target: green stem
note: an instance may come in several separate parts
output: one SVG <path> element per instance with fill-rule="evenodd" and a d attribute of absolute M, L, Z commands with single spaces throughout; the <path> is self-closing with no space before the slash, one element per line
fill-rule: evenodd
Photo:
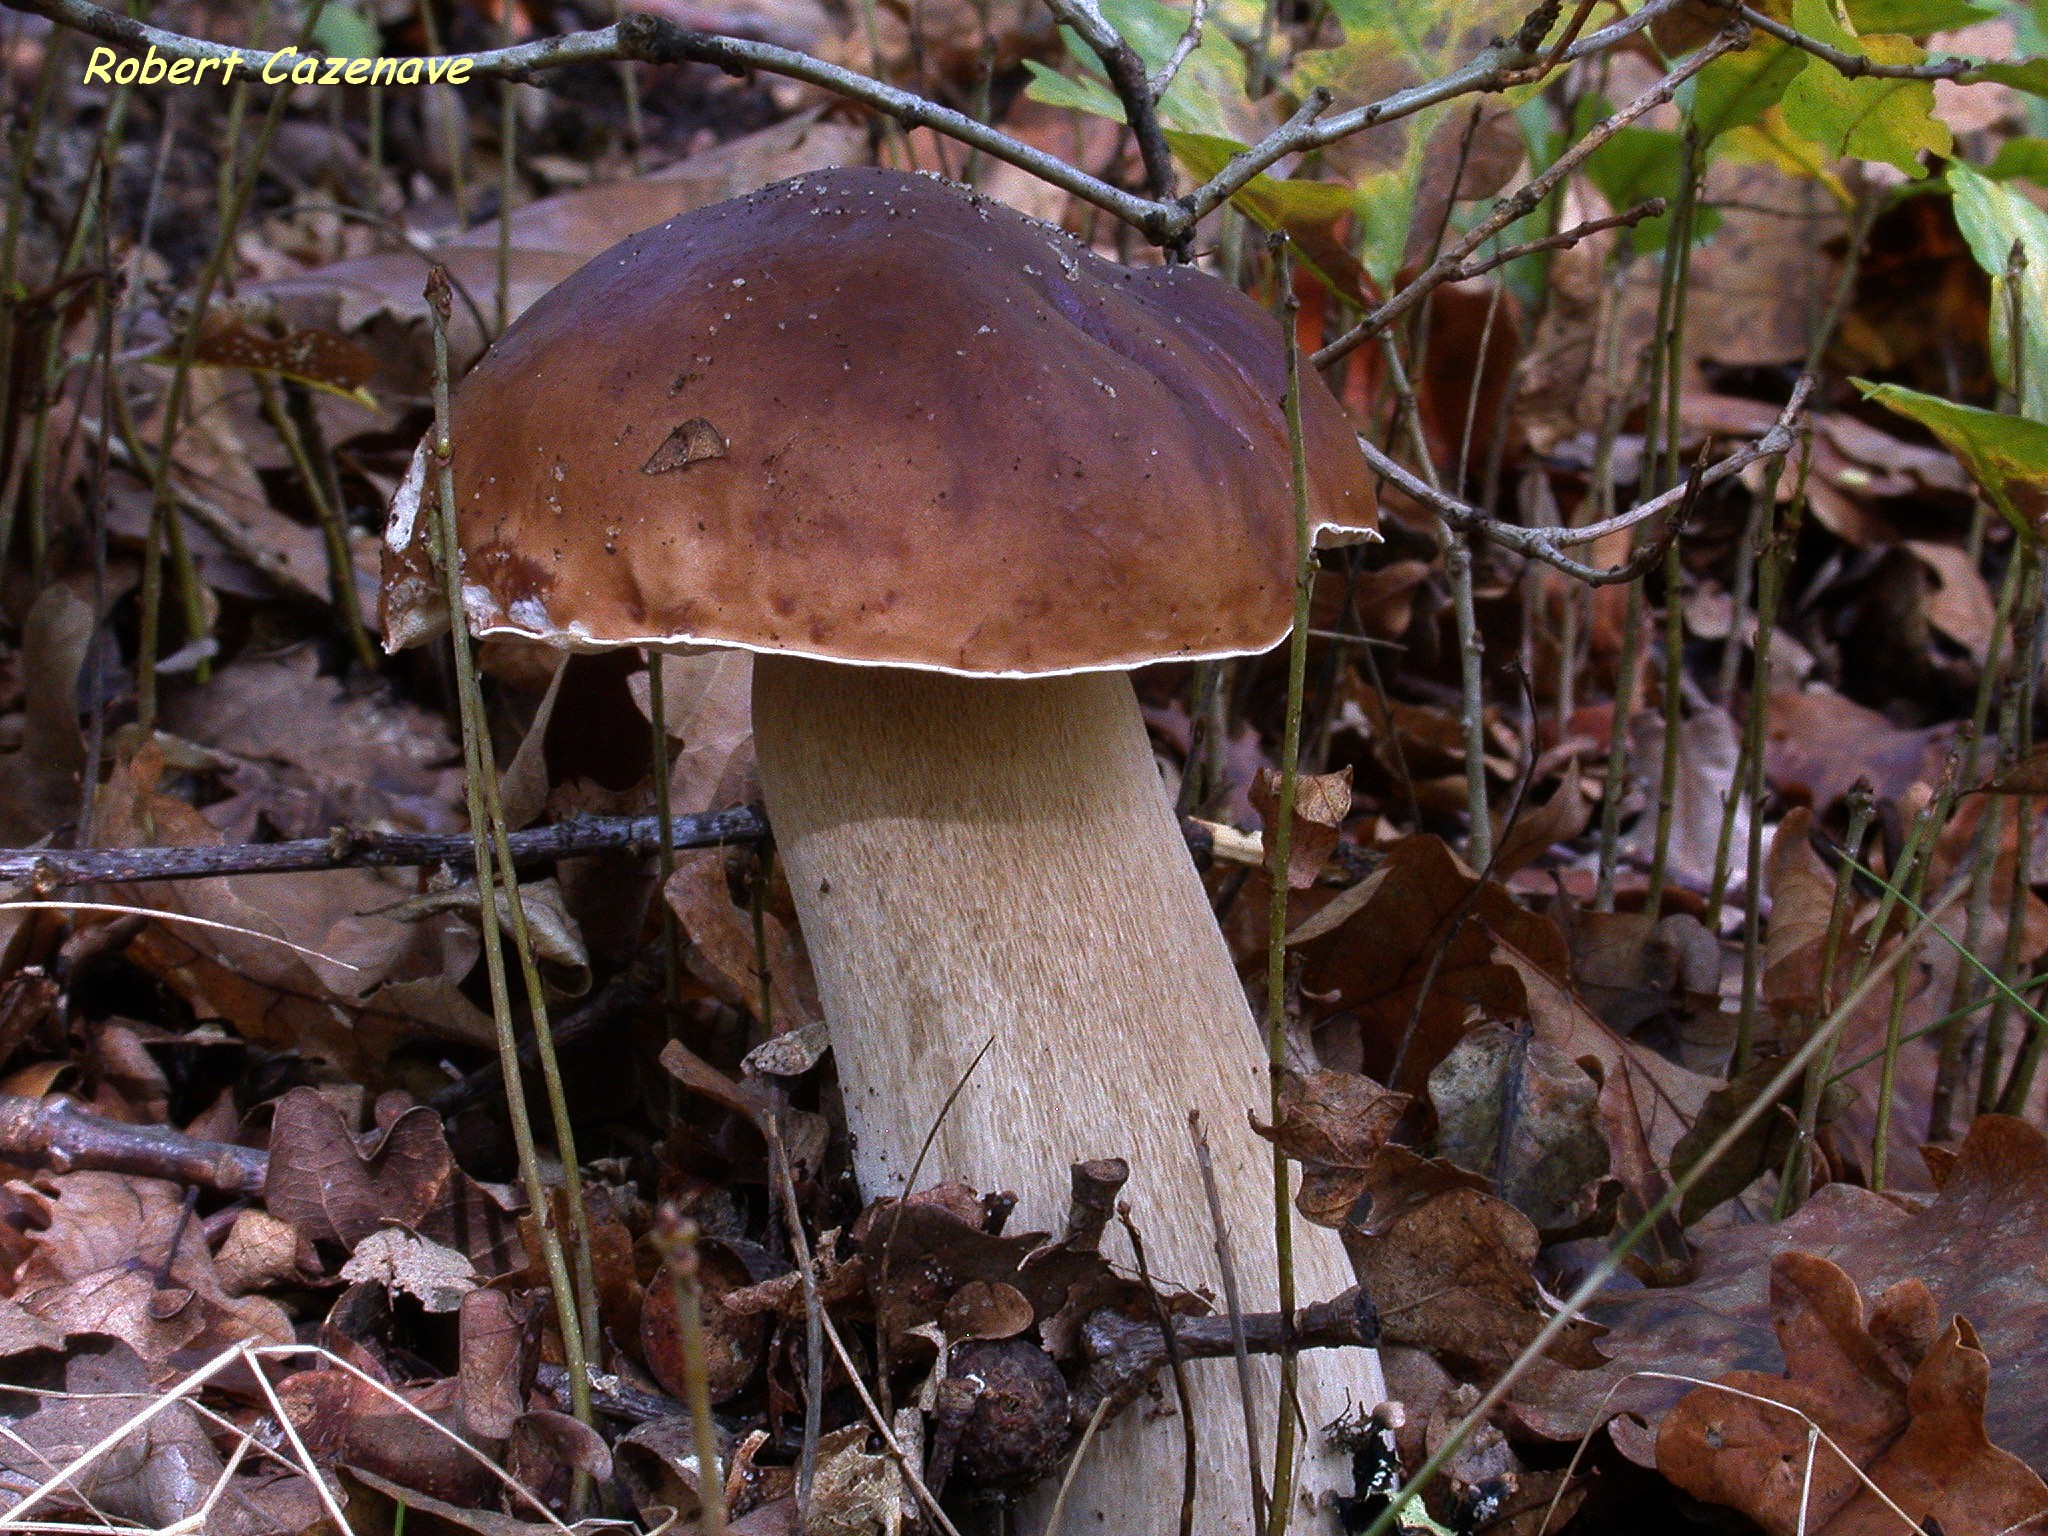
<path fill-rule="evenodd" d="M 592 1422 L 589 1372 L 584 1342 L 585 1332 L 534 1140 L 512 1010 L 494 884 L 495 860 L 503 857 L 507 904 L 518 936 L 523 937 L 524 916 L 500 816 L 491 815 L 497 777 L 484 768 L 490 754 L 478 679 L 464 615 L 461 550 L 457 528 L 450 425 L 447 325 L 449 291 L 446 271 L 437 265 L 430 271 L 427 292 L 433 322 L 435 423 L 432 450 L 437 517 L 437 554 L 443 573 L 461 719 L 467 808 L 472 833 L 482 943 L 511 1134 L 555 1303 L 574 1415 L 587 1424 Z M 557 1086 L 552 1040 L 534 990 L 536 1039 L 545 1071 Z M 559 1147 L 580 1210 L 573 1142 Z"/>
<path fill-rule="evenodd" d="M 1660 347 L 1663 392 L 1661 470 L 1654 489 L 1661 490 L 1679 483 L 1679 444 L 1686 304 L 1683 298 L 1688 278 L 1699 186 L 1699 141 L 1689 121 L 1683 133 L 1678 201 L 1670 217 L 1664 267 L 1674 272 L 1674 295 Z M 1673 538 L 1664 552 L 1664 640 L 1662 701 L 1663 737 L 1655 828 L 1644 911 L 1652 923 L 1659 916 L 1667 877 L 1680 759 L 1684 623 L 1682 602 L 1683 570 L 1679 539 Z M 1651 460 L 1646 440 L 1645 469 Z"/>
<path fill-rule="evenodd" d="M 1267 829 L 1267 867 L 1273 885 L 1268 914 L 1266 993 L 1267 1050 L 1270 1074 L 1269 1112 L 1277 1118 L 1287 1053 L 1286 949 L 1292 821 L 1296 798 L 1315 556 L 1308 501 L 1306 458 L 1302 426 L 1300 357 L 1292 319 L 1291 265 L 1283 255 L 1278 265 L 1286 352 L 1285 412 L 1288 430 L 1296 557 L 1293 624 L 1289 639 L 1287 700 L 1279 769 L 1280 782 L 1274 819 Z M 1272 1500 L 1268 1507 L 1268 1536 L 1284 1536 L 1292 1498 L 1296 1439 L 1298 1360 L 1290 1336 L 1282 1335 Z M 1279 1314 L 1290 1321 L 1296 1306 L 1292 1243 L 1291 1183 L 1286 1155 L 1276 1144 L 1273 1156 L 1274 1214 Z"/>
<path fill-rule="evenodd" d="M 201 638 L 207 625 L 202 593 L 186 547 L 172 480 L 176 443 L 182 424 L 191 375 L 212 295 L 227 279 L 234 250 L 234 237 L 279 128 L 291 93 L 288 87 L 274 90 L 248 161 L 232 175 L 223 164 L 220 227 L 191 293 L 189 324 L 184 328 L 165 399 L 160 441 L 152 469 L 151 536 L 144 558 L 142 627 L 137 684 L 139 722 L 145 730 L 153 727 L 157 705 L 156 663 L 160 641 L 160 532 L 168 543 L 184 602 L 188 643 Z M 301 50 L 309 44 L 327 0 L 312 0 L 296 40 Z M 229 146 L 234 145 L 236 118 L 231 114 Z M 203 680 L 208 672 L 203 662 L 198 675 Z M 237 93 L 246 93 L 246 84 L 236 86 Z"/>

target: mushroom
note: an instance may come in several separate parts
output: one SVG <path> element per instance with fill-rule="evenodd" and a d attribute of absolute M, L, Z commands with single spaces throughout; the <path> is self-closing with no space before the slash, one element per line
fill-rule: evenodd
<path fill-rule="evenodd" d="M 863 1193 L 895 1196 L 913 1175 L 1017 1192 L 1016 1224 L 1057 1229 L 1073 1160 L 1118 1154 L 1132 1166 L 1126 1194 L 1158 1282 L 1220 1293 L 1213 1224 L 1186 1128 L 1190 1108 L 1203 1114 L 1246 1307 L 1276 1305 L 1271 1154 L 1245 1126 L 1268 1102 L 1266 1051 L 1150 752 L 1128 671 L 1151 663 L 1263 653 L 1289 632 L 1296 557 L 1280 332 L 1265 312 L 1226 284 L 1186 266 L 1132 270 L 1099 258 L 1058 230 L 935 179 L 872 168 L 809 174 L 644 231 L 594 259 L 512 325 L 462 385 L 452 422 L 467 622 L 480 634 L 527 636 L 571 649 L 720 645 L 755 651 L 754 729 L 766 805 L 821 990 Z M 1068 1529 L 1164 1534 L 1178 1523 L 1181 1431 L 1135 1409 L 1099 1435 L 1069 1502 Z M 1249 1533 L 1251 1500 L 1237 1375 L 1229 1360 L 1188 1366 L 1201 1458 L 1198 1529 Z M 1369 530 L 1376 516 L 1366 471 L 1336 401 L 1311 380 L 1303 410 L 1316 524 Z M 414 478 L 390 525 L 387 644 L 411 644 L 443 624 Z M 1359 1352 L 1303 1357 L 1301 1406 L 1309 1437 L 1343 1412 L 1383 1397 L 1376 1358 Z M 1354 1282 L 1336 1233 L 1295 1223 L 1299 1294 L 1327 1298 Z M 1316 1446 L 1308 1487 L 1342 1486 L 1343 1459 Z M 1264 1361 L 1255 1418 L 1270 1451 L 1275 1368 Z"/>

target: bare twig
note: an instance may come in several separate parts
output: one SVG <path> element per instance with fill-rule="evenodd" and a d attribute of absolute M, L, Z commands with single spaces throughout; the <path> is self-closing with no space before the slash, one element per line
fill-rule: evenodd
<path fill-rule="evenodd" d="M 1132 1401 L 1169 1360 L 1168 1341 L 1155 1322 L 1134 1320 L 1115 1308 L 1101 1308 L 1091 1315 L 1080 1333 L 1080 1347 L 1088 1363 L 1074 1387 L 1069 1421 L 1085 1423 L 1105 1396 L 1120 1406 Z M 1286 1351 L 1376 1346 L 1380 1337 L 1379 1313 L 1363 1290 L 1354 1286 L 1331 1300 L 1300 1307 L 1285 1328 L 1280 1312 L 1245 1313 L 1241 1319 L 1245 1350 L 1254 1355 L 1274 1355 Z M 1184 1360 L 1215 1359 L 1233 1354 L 1237 1347 L 1232 1319 L 1213 1315 L 1174 1320 L 1173 1342 Z"/>
<path fill-rule="evenodd" d="M 82 884 L 196 879 L 232 875 L 312 872 L 346 868 L 407 867 L 446 864 L 465 869 L 473 865 L 473 842 L 469 834 L 406 834 L 337 827 L 328 837 L 270 843 L 128 848 L 44 849 L 0 849 L 0 880 L 25 882 L 31 890 L 46 891 Z M 615 851 L 643 857 L 656 853 L 660 845 L 659 820 L 652 815 L 587 817 L 512 833 L 509 842 L 516 864 L 541 864 L 584 855 Z M 673 817 L 673 847 L 692 848 L 760 842 L 769 834 L 764 816 L 754 807 L 736 807 L 722 811 Z"/>
<path fill-rule="evenodd" d="M 88 1113 L 70 1098 L 0 1094 L 0 1161 L 48 1168 L 61 1172 L 77 1169 L 117 1172 L 167 1180 L 222 1194 L 244 1196 L 261 1193 L 267 1176 L 268 1155 L 260 1150 L 195 1138 L 166 1127 L 129 1125 Z"/>
<path fill-rule="evenodd" d="M 444 864 L 465 869 L 473 866 L 473 842 L 469 835 L 391 833 L 338 827 L 328 837 L 253 844 L 72 849 L 0 849 L 0 881 L 22 882 L 27 890 L 45 892 L 82 884 L 201 879 L 236 875 L 301 873 L 350 868 L 401 868 Z M 610 851 L 650 858 L 662 847 L 659 816 L 585 816 L 508 835 L 514 864 L 524 867 Z M 672 817 L 672 849 L 761 844 L 772 835 L 763 813 L 754 806 Z M 1182 818 L 1182 833 L 1197 857 L 1240 858 L 1238 849 L 1216 847 L 1220 827 L 1194 818 Z"/>
<path fill-rule="evenodd" d="M 447 64 L 467 63 L 467 77 L 532 82 L 541 72 L 574 64 L 623 60 L 657 64 L 704 63 L 738 75 L 753 69 L 802 81 L 873 108 L 907 127 L 927 127 L 1019 167 L 1129 222 L 1162 244 L 1192 227 L 1193 218 L 1177 217 L 1176 206 L 1130 193 L 951 108 L 801 52 L 767 43 L 695 31 L 652 16 L 637 13 L 614 25 L 476 53 L 444 56 Z M 226 61 L 232 58 L 258 75 L 282 56 L 259 50 L 232 48 L 152 27 L 83 0 L 5 0 L 9 4 L 106 42 L 138 49 L 153 47 L 165 58 Z"/>
<path fill-rule="evenodd" d="M 1101 12 L 1096 0 L 1046 0 L 1049 11 L 1084 40 L 1103 65 L 1113 90 L 1125 109 L 1126 120 L 1137 143 L 1151 197 L 1162 202 L 1171 196 L 1175 178 L 1171 152 L 1166 142 L 1157 107 L 1159 91 L 1155 89 L 1134 49 Z M 1185 245 L 1185 230 L 1170 244 Z"/>
<path fill-rule="evenodd" d="M 1431 485 L 1363 437 L 1357 441 L 1372 470 L 1442 517 L 1453 529 L 1482 536 L 1500 547 L 1546 563 L 1591 585 L 1605 585 L 1633 580 L 1663 557 L 1664 539 L 1674 535 L 1676 518 L 1664 537 L 1650 542 L 1625 564 L 1605 569 L 1589 566 L 1562 555 L 1559 551 L 1626 529 L 1684 505 L 1689 498 L 1761 460 L 1784 455 L 1794 444 L 1794 426 L 1813 388 L 1808 375 L 1800 380 L 1776 423 L 1760 437 L 1666 491 L 1615 517 L 1576 527 L 1529 527 L 1506 523 Z"/>
<path fill-rule="evenodd" d="M 798 1469 L 797 1502 L 800 1517 L 807 1511 L 814 1482 L 824 1394 L 823 1305 L 818 1288 L 811 1249 L 802 1224 L 802 1218 L 778 1115 L 768 1119 L 766 1130 L 776 1194 L 781 1202 L 804 1295 L 806 1328 L 804 1429 Z"/>
<path fill-rule="evenodd" d="M 665 1206 L 658 1216 L 651 1239 L 669 1271 L 682 1352 L 701 1506 L 700 1525 L 706 1536 L 725 1536 L 724 1467 L 709 1385 L 697 1226 Z"/>
<path fill-rule="evenodd" d="M 1611 229 L 1631 227 L 1647 219 L 1659 217 L 1665 213 L 1667 205 L 1663 197 L 1650 197 L 1619 214 L 1588 220 L 1546 237 L 1503 247 L 1483 258 L 1462 263 L 1445 274 L 1443 282 L 1461 282 L 1484 274 L 1526 256 L 1573 246 L 1594 235 Z"/>
<path fill-rule="evenodd" d="M 1281 161 L 1462 96 L 1497 92 L 1541 72 L 1609 51 L 1685 1 L 1649 0 L 1636 12 L 1545 57 L 1519 34 L 1441 77 L 1329 117 L 1329 93 L 1315 90 L 1287 122 L 1229 160 L 1217 175 L 1184 197 L 1144 196 L 1128 191 L 962 113 L 873 78 L 774 44 L 696 31 L 647 15 L 631 15 L 615 25 L 476 53 L 446 56 L 446 64 L 466 63 L 468 77 L 531 82 L 548 69 L 589 62 L 704 63 L 738 75 L 753 70 L 803 81 L 886 115 L 906 127 L 926 127 L 1022 169 L 1131 225 L 1159 246 L 1185 242 L 1199 222 Z M 106 42 L 136 49 L 154 47 L 167 59 L 230 60 L 258 73 L 281 56 L 259 50 L 237 49 L 153 27 L 84 0 L 4 0 L 8 4 Z M 1153 94 L 1140 66 L 1138 83 Z"/>
<path fill-rule="evenodd" d="M 1210 1146 L 1198 1109 L 1188 1110 L 1189 1132 L 1211 1219 L 1226 1316 L 1232 1328 L 1233 1352 L 1246 1433 L 1253 1507 L 1253 1530 L 1263 1529 L 1267 1519 L 1267 1497 L 1257 1432 L 1255 1398 L 1244 1326 L 1244 1315 L 1228 1228 L 1223 1215 Z"/>
<path fill-rule="evenodd" d="M 1182 200 L 1191 223 L 1219 207 L 1284 158 L 1330 145 L 1364 130 L 1403 118 L 1465 95 L 1497 92 L 1525 77 L 1538 55 L 1511 42 L 1486 50 L 1457 70 L 1365 105 L 1327 117 L 1330 100 L 1326 93 L 1314 93 L 1288 122 L 1228 161 L 1215 177 Z M 1559 64 L 1605 53 L 1683 4 L 1686 0 L 1649 0 L 1639 10 L 1565 49 Z"/>
<path fill-rule="evenodd" d="M 1186 1377 L 1184 1359 L 1170 1312 L 1151 1278 L 1141 1234 L 1132 1219 L 1128 1202 L 1119 1204 L 1118 1216 L 1132 1249 L 1135 1266 L 1150 1303 L 1150 1310 L 1161 1335 L 1180 1417 L 1183 1454 L 1183 1473 L 1178 1536 L 1192 1536 L 1199 1464 L 1199 1450 L 1195 1417 Z"/>
<path fill-rule="evenodd" d="M 1160 68 L 1146 83 L 1155 100 L 1164 97 L 1185 61 L 1200 44 L 1207 15 L 1208 0 L 1192 0 L 1190 20 L 1174 48 Z"/>
<path fill-rule="evenodd" d="M 1849 53 L 1803 33 L 1793 27 L 1745 4 L 1735 5 L 1735 15 L 1756 29 L 1827 63 L 1847 78 L 1879 78 L 1909 80 L 1963 80 L 1967 77 L 1986 78 L 1977 74 L 1978 61 L 1952 56 L 1928 60 L 1915 64 L 1885 64 L 1865 55 Z"/>
<path fill-rule="evenodd" d="M 1595 125 L 1541 173 L 1512 195 L 1497 202 L 1493 210 L 1425 269 L 1353 327 L 1313 354 L 1314 366 L 1324 369 L 1380 334 L 1444 282 L 1486 242 L 1534 210 L 1594 153 L 1617 133 L 1672 98 L 1681 86 L 1715 59 L 1748 45 L 1749 29 L 1738 24 L 1717 35 L 1636 98 Z"/>
<path fill-rule="evenodd" d="M 550 1023 L 550 1031 L 557 1050 L 622 1024 L 653 1001 L 661 989 L 656 967 L 644 952 L 637 962 L 611 980 L 600 992 L 576 1011 Z M 424 1102 L 442 1116 L 450 1116 L 502 1088 L 502 1066 L 495 1058 L 425 1098 Z M 539 1050 L 530 1030 L 519 1047 L 521 1067 L 539 1066 Z"/>

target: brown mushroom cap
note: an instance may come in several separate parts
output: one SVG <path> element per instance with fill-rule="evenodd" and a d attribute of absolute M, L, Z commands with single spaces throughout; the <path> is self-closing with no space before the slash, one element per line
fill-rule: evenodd
<path fill-rule="evenodd" d="M 582 649 L 692 642 L 972 674 L 1044 675 L 1265 650 L 1291 623 L 1294 546 L 1281 334 L 1270 317 L 1230 286 L 1188 267 L 1128 269 L 1099 258 L 1059 231 L 933 178 L 875 168 L 807 174 L 634 235 L 590 262 L 518 319 L 462 384 L 454 406 L 455 482 L 470 627 Z M 393 508 L 386 559 L 386 643 L 395 648 L 428 637 L 447 620 L 420 510 L 423 457 Z M 1311 376 L 1303 398 L 1315 524 L 1369 529 L 1376 521 L 1371 483 L 1339 406 Z"/>

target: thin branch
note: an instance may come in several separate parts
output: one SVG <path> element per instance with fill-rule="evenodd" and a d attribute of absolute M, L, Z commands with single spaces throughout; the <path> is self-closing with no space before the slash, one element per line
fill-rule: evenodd
<path fill-rule="evenodd" d="M 545 70 L 588 62 L 705 63 L 737 75 L 753 70 L 802 81 L 887 115 L 907 127 L 926 127 L 1020 168 L 1133 226 L 1159 246 L 1185 242 L 1197 224 L 1278 162 L 1461 96 L 1496 92 L 1614 47 L 1687 0 L 1650 0 L 1633 14 L 1546 56 L 1519 35 L 1444 76 L 1328 118 L 1332 97 L 1317 89 L 1287 122 L 1227 162 L 1217 175 L 1183 198 L 1170 197 L 1170 168 L 1140 144 L 1156 196 L 1130 192 L 955 110 L 864 75 L 774 44 L 695 31 L 648 15 L 631 15 L 617 25 L 436 60 L 438 68 L 466 62 L 470 77 L 532 82 Z M 282 56 L 205 41 L 150 26 L 85 0 L 0 0 L 102 41 L 138 50 L 153 47 L 168 59 L 230 60 L 259 73 Z M 1139 66 L 1134 82 L 1152 101 L 1160 91 Z M 1175 50 L 1181 61 L 1199 43 L 1192 25 Z"/>
<path fill-rule="evenodd" d="M 267 1154 L 255 1149 L 199 1139 L 166 1127 L 131 1125 L 88 1113 L 70 1098 L 0 1094 L 0 1161 L 64 1172 L 76 1169 L 118 1172 L 173 1181 L 229 1196 L 260 1194 L 267 1178 Z"/>
<path fill-rule="evenodd" d="M 1110 1398 L 1119 1408 L 1134 1399 L 1169 1361 L 1169 1344 L 1156 1322 L 1136 1320 L 1109 1306 L 1093 1312 L 1080 1331 L 1080 1349 L 1088 1363 L 1074 1387 L 1070 1403 L 1070 1423 L 1079 1424 L 1091 1416 L 1101 1398 Z M 1362 1288 L 1354 1287 L 1329 1300 L 1298 1308 L 1286 1329 L 1279 1311 L 1244 1314 L 1241 1319 L 1243 1348 L 1253 1356 L 1312 1349 L 1376 1346 L 1380 1340 L 1380 1319 L 1376 1307 Z M 1175 1319 L 1172 1344 L 1186 1360 L 1221 1358 L 1235 1354 L 1239 1346 L 1233 1321 L 1222 1315 Z"/>
<path fill-rule="evenodd" d="M 24 882 L 26 891 L 45 893 L 74 885 L 200 879 L 235 875 L 305 873 L 351 868 L 399 868 L 446 865 L 465 870 L 473 865 L 473 845 L 468 834 L 405 834 L 336 827 L 328 837 L 253 844 L 64 849 L 0 849 L 0 882 Z M 659 816 L 586 816 L 509 834 L 514 864 L 527 866 L 609 851 L 650 858 L 662 848 Z M 672 818 L 670 848 L 684 849 L 757 844 L 770 840 L 771 829 L 759 808 L 744 806 Z M 1238 831 L 1194 818 L 1182 818 L 1182 834 L 1196 860 L 1257 861 L 1257 852 Z"/>
<path fill-rule="evenodd" d="M 573 1013 L 550 1021 L 549 1029 L 557 1051 L 597 1034 L 620 1027 L 652 1003 L 661 991 L 661 977 L 645 953 L 626 970 L 613 977 L 598 994 Z M 426 1104 L 444 1117 L 452 1116 L 481 1099 L 502 1092 L 503 1068 L 494 1058 L 424 1098 Z M 531 1028 L 525 1031 L 518 1050 L 522 1068 L 538 1067 L 541 1053 Z"/>
<path fill-rule="evenodd" d="M 1194 222 L 1175 205 L 1130 193 L 956 110 L 793 49 L 688 29 L 651 15 L 635 14 L 612 26 L 491 50 L 436 58 L 436 67 L 467 62 L 470 77 L 532 82 L 540 72 L 572 64 L 607 61 L 710 64 L 736 75 L 753 70 L 799 80 L 863 104 L 909 127 L 927 127 L 1020 168 L 1122 219 L 1161 244 L 1184 235 Z M 289 69 L 288 56 L 212 43 L 155 28 L 82 0 L 3 0 L 7 4 L 110 43 L 137 49 L 152 47 L 168 59 L 236 60 L 258 73 L 278 59 Z"/>
<path fill-rule="evenodd" d="M 1362 344 L 1378 336 L 1452 276 L 1472 254 L 1493 237 L 1534 210 L 1586 160 L 1624 128 L 1673 98 L 1679 87 L 1718 57 L 1748 45 L 1749 29 L 1738 24 L 1722 32 L 1628 104 L 1601 121 L 1512 196 L 1498 201 L 1492 211 L 1419 275 L 1367 315 L 1362 321 L 1314 354 L 1312 362 L 1319 370 L 1339 361 Z"/>
<path fill-rule="evenodd" d="M 0 850 L 0 880 L 23 881 L 39 892 L 80 884 L 190 879 L 243 874 L 291 873 L 365 867 L 408 867 L 445 864 L 466 868 L 474 862 L 470 834 L 400 834 L 337 828 L 325 839 L 301 839 L 274 843 L 171 847 Z M 658 852 L 660 836 L 658 817 L 584 817 L 510 834 L 514 861 L 527 865 L 613 850 L 644 857 Z M 762 841 L 768 834 L 764 816 L 751 806 L 674 818 L 674 848 L 695 848 Z"/>
<path fill-rule="evenodd" d="M 1200 44 L 1207 16 L 1208 0 L 1193 0 L 1189 23 L 1161 68 L 1146 82 L 1155 99 L 1164 97 L 1186 60 Z"/>
<path fill-rule="evenodd" d="M 1463 282 L 1479 276 L 1526 256 L 1573 246 L 1594 235 L 1611 229 L 1632 227 L 1645 220 L 1661 216 L 1667 211 L 1666 199 L 1652 196 L 1619 214 L 1586 221 L 1548 236 L 1500 248 L 1489 256 L 1461 264 L 1445 275 L 1443 282 Z"/>
<path fill-rule="evenodd" d="M 1125 109 L 1126 121 L 1136 139 L 1150 196 L 1160 203 L 1171 197 L 1175 176 L 1173 159 L 1157 112 L 1158 93 L 1147 76 L 1141 59 L 1121 33 L 1104 16 L 1095 0 L 1046 0 L 1055 19 L 1069 27 L 1085 41 L 1103 65 L 1114 92 Z M 1173 243 L 1185 244 L 1185 230 Z"/>
<path fill-rule="evenodd" d="M 1986 78 L 1978 73 L 1979 61 L 1953 56 L 1928 60 L 1918 64 L 1884 64 L 1865 55 L 1849 53 L 1803 33 L 1785 23 L 1743 4 L 1734 6 L 1735 15 L 1756 29 L 1827 63 L 1845 77 L 1914 80 L 1957 80 L 1965 83 Z"/>
<path fill-rule="evenodd" d="M 1469 63 L 1441 77 L 1325 119 L 1331 98 L 1318 92 L 1288 122 L 1228 161 L 1215 177 L 1180 202 L 1191 224 L 1210 213 L 1284 158 L 1324 147 L 1364 130 L 1403 118 L 1464 95 L 1495 93 L 1525 80 L 1538 55 L 1512 42 L 1483 52 Z M 1570 46 L 1557 62 L 1567 64 L 1605 52 L 1684 4 L 1688 0 L 1649 0 L 1638 11 Z"/>
<path fill-rule="evenodd" d="M 1609 585 L 1633 580 L 1654 565 L 1683 519 L 1674 519 L 1664 535 L 1643 548 L 1627 563 L 1609 568 L 1592 567 L 1562 555 L 1560 550 L 1622 531 L 1690 502 L 1700 490 L 1733 476 L 1757 461 L 1784 455 L 1795 443 L 1794 425 L 1805 406 L 1813 385 L 1812 376 L 1802 376 L 1776 423 L 1759 438 L 1691 476 L 1686 481 L 1614 517 L 1578 527 L 1531 528 L 1504 522 L 1431 485 L 1361 436 L 1357 442 L 1370 467 L 1459 531 L 1483 536 L 1503 549 L 1541 561 L 1591 585 Z"/>

